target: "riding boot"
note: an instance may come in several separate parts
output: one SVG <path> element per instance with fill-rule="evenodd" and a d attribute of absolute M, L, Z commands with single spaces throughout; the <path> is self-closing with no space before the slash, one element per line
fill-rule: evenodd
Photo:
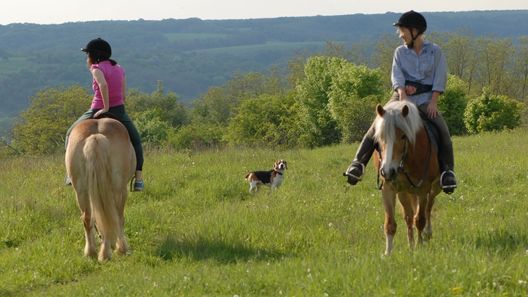
<path fill-rule="evenodd" d="M 440 183 L 442 190 L 447 194 L 452 194 L 457 186 L 457 182 L 456 177 L 454 171 L 454 157 L 452 143 L 450 138 L 445 140 L 440 141 L 439 158 L 440 172 L 441 170 Z"/>
<path fill-rule="evenodd" d="M 444 147 L 440 150 L 439 156 L 440 170 L 441 168 L 440 184 L 443 191 L 447 194 L 452 194 L 457 186 L 457 182 L 456 177 L 454 171 L 454 162 L 452 146 Z"/>
<path fill-rule="evenodd" d="M 428 104 L 423 104 L 418 107 L 424 119 L 433 124 L 439 134 L 438 153 L 438 157 L 440 168 L 440 184 L 444 192 L 448 194 L 452 194 L 457 186 L 457 182 L 454 171 L 454 158 L 452 142 L 448 127 L 440 112 L 436 117 L 432 118 L 427 116 L 427 108 Z"/>
<path fill-rule="evenodd" d="M 358 181 L 360 181 L 364 173 L 365 168 L 371 157 L 375 149 L 374 132 L 374 126 L 372 126 L 365 135 L 351 164 L 347 169 L 345 173 L 347 177 L 347 182 L 352 185 L 356 185 Z"/>

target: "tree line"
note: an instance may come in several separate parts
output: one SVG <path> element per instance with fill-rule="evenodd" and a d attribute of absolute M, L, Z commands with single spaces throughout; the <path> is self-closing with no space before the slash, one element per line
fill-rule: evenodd
<path fill-rule="evenodd" d="M 308 56 L 299 55 L 289 60 L 287 72 L 274 67 L 265 72 L 251 72 L 237 75 L 223 85 L 210 88 L 189 106 L 183 103 L 176 93 L 166 91 L 161 80 L 154 92 L 148 93 L 132 90 L 128 91 L 126 108 L 138 128 L 146 146 L 189 150 L 228 146 L 260 146 L 284 148 L 299 147 L 314 147 L 359 141 L 375 116 L 374 108 L 376 104 L 386 102 L 390 96 L 390 69 L 393 51 L 400 42 L 396 37 L 387 35 L 378 41 L 372 54 L 366 55 L 363 48 L 328 42 L 323 52 Z M 522 37 L 518 40 L 483 38 L 462 34 L 446 33 L 427 36 L 442 47 L 446 55 L 450 73 L 446 91 L 441 97 L 439 106 L 453 134 L 459 135 L 519 127 L 526 119 L 526 107 L 528 67 L 528 37 Z M 33 97 L 30 105 L 20 116 L 11 132 L 12 141 L 4 145 L 3 154 L 13 153 L 48 154 L 63 150 L 64 135 L 69 125 L 90 106 L 91 94 L 81 86 L 44 89 Z"/>

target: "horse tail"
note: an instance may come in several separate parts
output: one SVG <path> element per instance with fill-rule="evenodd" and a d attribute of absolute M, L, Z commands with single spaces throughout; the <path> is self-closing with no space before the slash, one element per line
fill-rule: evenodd
<path fill-rule="evenodd" d="M 86 169 L 88 185 L 88 193 L 90 200 L 92 211 L 92 219 L 94 219 L 97 227 L 104 239 L 109 241 L 113 246 L 116 241 L 119 233 L 119 221 L 115 198 L 116 194 L 112 185 L 112 178 L 110 154 L 110 142 L 103 134 L 96 134 L 88 137 L 84 146 L 83 153 L 86 159 Z"/>

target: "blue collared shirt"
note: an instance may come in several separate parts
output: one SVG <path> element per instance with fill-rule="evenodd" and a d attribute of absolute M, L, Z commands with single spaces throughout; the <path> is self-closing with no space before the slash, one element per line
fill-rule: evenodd
<path fill-rule="evenodd" d="M 391 79 L 393 89 L 396 90 L 401 87 L 405 88 L 405 81 L 408 80 L 427 85 L 432 85 L 432 91 L 443 93 L 445 90 L 447 79 L 447 65 L 446 60 L 439 46 L 426 40 L 421 51 L 418 55 L 413 49 L 409 49 L 406 45 L 402 45 L 397 48 L 394 53 L 393 59 Z M 409 96 L 409 99 L 414 102 L 417 106 L 427 103 L 432 99 L 432 92 L 427 92 L 413 96 Z"/>

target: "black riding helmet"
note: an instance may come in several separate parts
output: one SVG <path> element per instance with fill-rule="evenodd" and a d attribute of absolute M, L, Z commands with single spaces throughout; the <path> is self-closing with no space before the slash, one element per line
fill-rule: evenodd
<path fill-rule="evenodd" d="M 418 29 L 419 33 L 423 33 L 426 31 L 427 27 L 427 23 L 425 18 L 419 13 L 412 10 L 402 14 L 397 22 L 392 25 L 397 26 L 398 26 L 410 28 L 414 28 Z"/>
<path fill-rule="evenodd" d="M 112 50 L 110 44 L 106 41 L 100 38 L 90 40 L 84 48 L 81 48 L 81 51 L 88 53 L 90 56 L 94 58 L 96 62 L 99 62 L 104 60 L 108 60 L 112 54 Z"/>
<path fill-rule="evenodd" d="M 423 15 L 417 12 L 411 10 L 402 14 L 397 22 L 392 25 L 394 26 L 401 27 L 405 27 L 410 29 L 415 28 L 418 30 L 418 34 L 415 37 L 411 29 L 412 42 L 408 47 L 412 48 L 417 37 L 425 32 L 427 28 L 427 24 L 426 20 Z"/>

